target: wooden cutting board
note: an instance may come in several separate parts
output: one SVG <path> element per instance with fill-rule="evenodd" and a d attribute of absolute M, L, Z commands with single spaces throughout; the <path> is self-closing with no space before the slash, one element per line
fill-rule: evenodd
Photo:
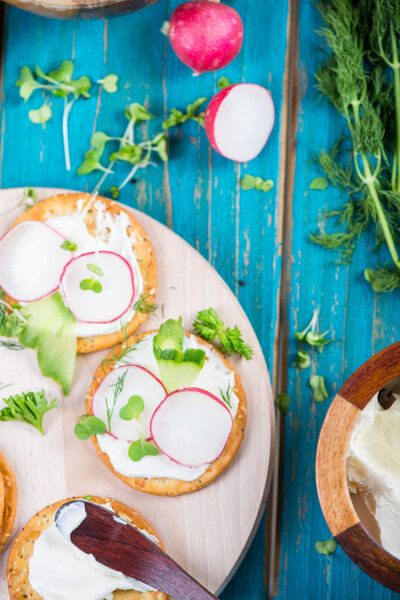
<path fill-rule="evenodd" d="M 57 398 L 59 408 L 45 415 L 44 424 L 46 435 L 42 436 L 30 426 L 16 422 L 0 423 L 0 449 L 14 470 L 18 484 L 19 500 L 14 537 L 29 518 L 41 508 L 57 500 L 76 495 L 110 496 L 136 509 L 153 525 L 164 542 L 168 553 L 185 569 L 213 593 L 219 593 L 229 580 L 245 554 L 259 523 L 267 497 L 272 471 L 275 430 L 274 403 L 269 374 L 256 336 L 244 312 L 233 293 L 206 260 L 188 244 L 166 227 L 137 210 L 129 209 L 149 234 L 156 251 L 159 271 L 159 286 L 156 300 L 160 308 L 142 326 L 141 331 L 158 328 L 162 321 L 161 305 L 165 318 L 182 316 L 185 325 L 189 329 L 198 310 L 213 306 L 230 327 L 237 324 L 255 352 L 253 360 L 231 359 L 241 377 L 247 395 L 248 417 L 245 437 L 238 454 L 230 466 L 213 484 L 193 494 L 172 498 L 151 496 L 131 489 L 113 475 L 99 459 L 92 444 L 78 440 L 72 432 L 77 419 L 84 411 L 84 399 L 94 371 L 108 350 L 78 357 L 74 382 L 68 398 L 63 398 L 57 385 L 40 374 L 34 352 L 30 350 L 12 351 L 0 347 L 0 383 L 11 385 L 0 392 L 0 398 L 22 391 L 37 391 L 43 388 L 48 399 Z M 0 190 L 0 212 L 16 204 L 22 197 L 22 189 Z M 5 565 L 8 553 L 7 549 L 0 557 L 0 599 L 7 599 Z M 6 230 L 20 213 L 21 208 L 0 216 L 0 233 Z M 39 199 L 64 190 L 38 188 Z"/>

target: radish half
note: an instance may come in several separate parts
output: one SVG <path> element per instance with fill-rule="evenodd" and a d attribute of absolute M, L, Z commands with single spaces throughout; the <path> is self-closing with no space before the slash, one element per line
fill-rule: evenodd
<path fill-rule="evenodd" d="M 270 92 L 263 87 L 256 84 L 241 83 L 229 86 L 219 92 L 210 102 L 205 112 L 205 130 L 210 143 L 214 149 L 225 157 L 238 162 L 247 162 L 256 157 L 264 147 L 273 128 L 275 116 L 274 104 Z"/>
<path fill-rule="evenodd" d="M 150 438 L 150 421 L 154 412 L 167 394 L 166 389 L 158 378 L 145 368 L 139 365 L 131 364 L 118 367 L 109 373 L 102 381 L 93 396 L 92 403 L 92 414 L 101 419 L 108 425 L 107 412 L 107 404 L 112 409 L 114 393 L 113 385 L 122 374 L 127 371 L 125 378 L 123 389 L 117 399 L 111 420 L 111 435 L 116 438 L 132 442 L 138 440 L 141 434 L 144 439 Z M 140 396 L 144 403 L 144 410 L 140 416 L 140 425 L 137 419 L 127 420 L 121 419 L 119 415 L 121 408 L 127 404 L 130 397 L 135 395 Z"/>
<path fill-rule="evenodd" d="M 208 391 L 198 388 L 185 388 L 170 393 L 157 408 L 151 420 L 150 427 L 152 437 L 159 450 L 175 462 L 188 467 L 199 467 L 213 462 L 222 454 L 232 430 L 233 421 L 231 413 L 224 403 Z"/>
<path fill-rule="evenodd" d="M 131 266 L 128 261 L 119 254 L 109 251 L 99 251 L 86 253 L 72 259 L 65 267 L 61 277 L 60 290 L 66 304 L 78 321 L 89 323 L 110 323 L 120 318 L 130 307 L 134 299 L 135 291 L 134 276 Z M 91 290 L 82 290 L 80 284 L 83 280 L 93 278 L 101 283 L 102 288 L 101 292 L 97 293 Z M 88 270 L 88 265 L 93 264 L 100 268 L 104 275 L 100 276 Z"/>
<path fill-rule="evenodd" d="M 185 2 L 176 8 L 170 17 L 168 35 L 174 52 L 182 62 L 193 69 L 196 74 L 221 69 L 232 61 L 240 51 L 243 41 L 243 25 L 239 14 L 231 7 L 224 4 L 209 0 Z"/>
<path fill-rule="evenodd" d="M 14 226 L 5 233 L 0 240 L 0 285 L 8 295 L 19 302 L 32 302 L 51 294 L 56 291 L 59 286 L 60 277 L 66 263 L 70 261 L 72 254 L 68 250 L 63 250 L 61 246 L 65 239 L 61 234 L 45 223 L 33 220 L 26 220 Z"/>

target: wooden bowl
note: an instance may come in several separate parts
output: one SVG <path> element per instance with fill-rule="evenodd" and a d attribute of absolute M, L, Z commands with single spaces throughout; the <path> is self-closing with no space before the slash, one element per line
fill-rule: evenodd
<path fill-rule="evenodd" d="M 102 18 L 110 16 L 129 13 L 151 5 L 159 0 L 4 0 L 9 4 L 36 14 L 43 16 L 63 19 L 80 17 L 83 18 Z"/>
<path fill-rule="evenodd" d="M 361 366 L 344 384 L 332 402 L 322 426 L 319 438 L 316 457 L 316 479 L 319 501 L 330 531 L 350 558 L 369 575 L 379 582 L 395 591 L 400 593 L 400 560 L 389 553 L 373 538 L 361 522 L 351 499 L 347 479 L 346 462 L 351 435 L 355 424 L 362 410 L 373 396 L 383 387 L 400 374 L 400 341 L 381 351 Z"/>

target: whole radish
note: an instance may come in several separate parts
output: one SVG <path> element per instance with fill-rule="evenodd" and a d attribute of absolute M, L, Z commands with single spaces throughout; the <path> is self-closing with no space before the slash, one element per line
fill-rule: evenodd
<path fill-rule="evenodd" d="M 221 69 L 231 62 L 237 55 L 242 47 L 243 37 L 243 25 L 239 14 L 232 7 L 210 0 L 190 0 L 177 7 L 170 18 L 168 33 L 172 48 L 181 61 L 192 69 L 195 74 Z"/>
<path fill-rule="evenodd" d="M 258 84 L 240 83 L 226 87 L 214 96 L 206 109 L 204 126 L 209 142 L 214 149 L 226 158 L 239 162 L 247 162 L 256 157 L 263 149 L 268 139 L 273 127 L 275 115 L 274 104 L 270 92 Z"/>

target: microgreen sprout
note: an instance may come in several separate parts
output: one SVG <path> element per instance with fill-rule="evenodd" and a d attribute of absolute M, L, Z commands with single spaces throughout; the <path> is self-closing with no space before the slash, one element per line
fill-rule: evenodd
<path fill-rule="evenodd" d="M 301 370 L 304 370 L 310 367 L 311 363 L 311 359 L 309 354 L 307 352 L 303 351 L 298 351 L 296 357 L 294 364 L 295 367 Z"/>
<path fill-rule="evenodd" d="M 26 102 L 37 89 L 43 91 L 50 96 L 62 97 L 64 101 L 64 107 L 62 121 L 62 128 L 66 168 L 69 172 L 71 168 L 68 134 L 68 121 L 70 112 L 73 105 L 78 98 L 89 98 L 93 82 L 86 75 L 73 80 L 74 65 L 72 61 L 66 60 L 56 69 L 47 73 L 37 66 L 34 72 L 27 66 L 22 67 L 19 79 L 14 83 L 19 89 L 20 95 Z M 52 116 L 51 106 L 46 102 L 38 109 L 29 110 L 28 117 L 34 123 L 44 125 Z M 117 90 L 118 76 L 111 74 L 96 82 L 111 94 Z"/>
<path fill-rule="evenodd" d="M 23 207 L 25 211 L 35 205 L 37 201 L 37 192 L 32 188 L 24 187 L 22 198 L 14 205 L 10 208 L 0 212 L 0 216 L 4 215 L 17 209 Z"/>
<path fill-rule="evenodd" d="M 83 291 L 90 290 L 96 293 L 100 293 L 103 289 L 102 285 L 99 280 L 95 279 L 94 275 L 89 279 L 83 279 L 80 283 L 80 287 Z M 101 277 L 104 275 L 103 271 L 98 265 L 89 263 L 86 266 L 89 271 Z"/>
<path fill-rule="evenodd" d="M 219 90 L 225 89 L 227 87 L 231 85 L 231 83 L 229 79 L 225 76 L 221 76 L 223 77 L 220 77 L 217 83 L 217 86 Z"/>
<path fill-rule="evenodd" d="M 277 394 L 277 405 L 280 412 L 285 416 L 288 412 L 289 407 L 291 403 L 291 398 L 289 394 L 285 393 L 279 393 L 281 394 Z"/>
<path fill-rule="evenodd" d="M 151 443 L 140 438 L 138 440 L 130 444 L 128 451 L 128 455 L 131 460 L 135 462 L 139 461 L 146 456 L 155 456 L 159 454 L 159 451 L 157 447 Z"/>
<path fill-rule="evenodd" d="M 267 192 L 273 189 L 274 184 L 271 179 L 263 180 L 260 176 L 245 175 L 240 181 L 240 187 L 244 190 L 250 190 L 255 189 L 260 191 Z"/>
<path fill-rule="evenodd" d="M 320 375 L 313 375 L 309 381 L 310 387 L 312 388 L 314 401 L 319 403 L 324 401 L 328 399 L 329 395 L 327 391 L 324 377 Z"/>
<path fill-rule="evenodd" d="M 311 181 L 310 188 L 310 189 L 314 190 L 318 190 L 322 191 L 326 189 L 327 188 L 329 184 L 329 180 L 324 176 L 320 176 L 315 178 Z"/>
<path fill-rule="evenodd" d="M 324 346 L 332 341 L 332 339 L 326 339 L 325 336 L 330 332 L 326 331 L 320 334 L 318 331 L 318 327 L 319 309 L 315 309 L 311 320 L 304 330 L 297 332 L 294 334 L 297 340 L 301 342 L 306 343 L 312 346 L 318 347 L 319 351 L 322 352 Z"/>
<path fill-rule="evenodd" d="M 329 557 L 331 555 L 336 551 L 338 545 L 335 539 L 331 538 L 325 541 L 317 541 L 315 544 L 315 548 L 318 553 L 319 554 L 323 554 Z"/>
<path fill-rule="evenodd" d="M 85 440 L 89 439 L 93 435 L 100 435 L 106 433 L 107 428 L 104 422 L 100 419 L 92 415 L 84 415 L 79 418 L 79 422 L 75 425 L 74 432 L 76 436 L 81 440 Z"/>
<path fill-rule="evenodd" d="M 73 252 L 77 250 L 77 245 L 76 243 L 69 240 L 65 240 L 60 246 L 62 249 L 67 250 Z"/>
<path fill-rule="evenodd" d="M 127 404 L 122 407 L 119 412 L 120 419 L 127 420 L 138 419 L 144 410 L 144 403 L 142 397 L 137 395 L 133 395 L 128 399 Z"/>

